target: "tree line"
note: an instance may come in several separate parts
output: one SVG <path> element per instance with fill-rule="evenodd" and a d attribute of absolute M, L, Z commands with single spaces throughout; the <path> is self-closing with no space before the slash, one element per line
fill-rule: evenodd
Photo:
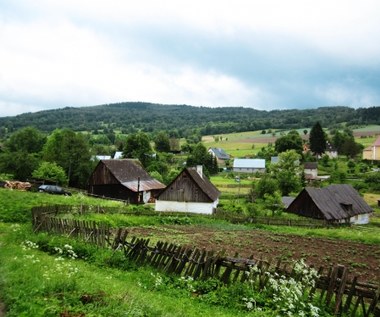
<path fill-rule="evenodd" d="M 78 108 L 68 107 L 60 109 L 21 114 L 17 116 L 0 118 L 0 138 L 4 137 L 23 127 L 32 126 L 49 133 L 56 129 L 68 128 L 77 131 L 95 131 L 119 130 L 125 134 L 135 133 L 141 131 L 148 133 L 155 133 L 163 130 L 176 137 L 188 137 L 197 133 L 201 135 L 207 135 L 268 129 L 268 127 L 279 129 L 291 129 L 301 127 L 310 127 L 316 122 L 327 128 L 332 128 L 344 123 L 348 126 L 358 124 L 380 124 L 380 107 L 361 108 L 357 109 L 346 107 L 324 107 L 313 109 L 295 110 L 284 110 L 262 111 L 251 108 L 237 107 L 221 107 L 217 108 L 199 107 L 184 105 L 167 105 L 137 102 L 125 102 L 121 103 Z"/>
<path fill-rule="evenodd" d="M 99 149 L 98 144 L 91 143 L 91 135 L 67 129 L 57 129 L 48 134 L 33 127 L 25 127 L 14 132 L 0 147 L 0 173 L 7 174 L 13 179 L 22 180 L 38 179 L 79 188 L 86 188 L 89 177 L 98 162 L 96 158 Z M 216 158 L 212 156 L 201 142 L 186 143 L 186 154 L 176 158 L 171 151 L 174 142 L 165 131 L 160 131 L 153 138 L 144 132 L 131 133 L 119 141 L 118 150 L 122 151 L 122 158 L 134 158 L 139 160 L 151 176 L 165 183 L 169 183 L 183 167 L 188 166 L 203 165 L 207 176 L 219 172 Z M 174 146 L 179 146 L 179 143 Z"/>

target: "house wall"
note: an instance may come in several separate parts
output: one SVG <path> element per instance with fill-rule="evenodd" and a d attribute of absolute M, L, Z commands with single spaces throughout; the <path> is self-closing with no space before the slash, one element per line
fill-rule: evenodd
<path fill-rule="evenodd" d="M 234 167 L 233 170 L 234 172 L 251 173 L 261 172 L 264 173 L 265 171 L 265 169 L 257 168 L 244 168 Z"/>
<path fill-rule="evenodd" d="M 318 170 L 316 169 L 304 169 L 304 174 L 306 175 L 310 175 L 311 179 L 316 179 L 318 175 Z"/>
<path fill-rule="evenodd" d="M 155 211 L 170 212 L 185 212 L 203 214 L 212 214 L 214 211 L 217 205 L 217 201 L 215 202 L 210 203 L 182 202 L 170 201 L 160 200 L 156 200 L 155 209 Z"/>
<path fill-rule="evenodd" d="M 118 180 L 117 180 L 103 163 L 99 163 L 91 176 L 89 180 L 89 186 L 93 185 L 112 184 L 119 184 Z"/>
<path fill-rule="evenodd" d="M 363 159 L 370 160 L 380 160 L 380 147 L 374 146 L 372 146 L 371 149 L 365 150 L 363 152 Z"/>
<path fill-rule="evenodd" d="M 187 173 L 182 173 L 176 180 L 176 181 L 166 188 L 164 192 L 160 196 L 160 200 L 166 201 L 181 202 L 185 202 L 210 203 L 210 199 L 198 186 L 189 176 Z"/>
<path fill-rule="evenodd" d="M 105 184 L 103 185 L 89 185 L 88 192 L 90 194 L 98 196 L 118 199 L 131 202 L 132 203 L 137 203 L 137 197 L 138 199 L 137 193 L 134 192 L 125 187 L 120 184 Z"/>
<path fill-rule="evenodd" d="M 361 225 L 359 224 L 368 224 L 370 220 L 370 214 L 360 214 L 350 218 L 350 223 Z"/>

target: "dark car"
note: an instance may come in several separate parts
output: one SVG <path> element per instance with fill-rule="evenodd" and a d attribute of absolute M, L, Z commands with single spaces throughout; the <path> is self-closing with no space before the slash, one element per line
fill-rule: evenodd
<path fill-rule="evenodd" d="M 44 192 L 52 194 L 56 194 L 60 195 L 71 196 L 71 193 L 65 190 L 61 187 L 56 185 L 42 185 L 38 187 L 39 192 Z"/>

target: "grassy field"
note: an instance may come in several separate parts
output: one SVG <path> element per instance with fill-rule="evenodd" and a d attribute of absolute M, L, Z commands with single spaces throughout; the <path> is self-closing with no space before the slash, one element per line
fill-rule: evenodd
<path fill-rule="evenodd" d="M 261 134 L 261 131 L 253 131 L 249 132 L 233 133 L 220 135 L 216 136 L 222 139 L 216 142 L 214 136 L 206 136 L 202 138 L 202 142 L 207 148 L 212 147 L 218 147 L 222 148 L 229 154 L 234 157 L 248 157 L 256 155 L 260 150 L 260 149 L 268 144 L 264 141 L 269 135 L 271 138 L 271 134 Z"/>
<path fill-rule="evenodd" d="M 219 147 L 224 149 L 229 154 L 234 157 L 251 157 L 256 155 L 263 147 L 268 145 L 268 142 L 274 143 L 276 138 L 280 137 L 282 133 L 285 134 L 290 131 L 279 131 L 273 128 L 270 133 L 262 134 L 262 130 L 246 132 L 203 136 L 202 141 L 206 147 Z M 356 141 L 366 147 L 372 144 L 380 133 L 380 125 L 372 125 L 359 128 L 353 130 Z M 305 137 L 304 130 L 310 131 L 310 129 L 302 128 L 297 130 L 302 137 Z M 216 136 L 220 140 L 215 140 Z"/>
<path fill-rule="evenodd" d="M 7 308 L 7 317 L 31 316 L 35 317 L 76 316 L 106 316 L 110 317 L 129 316 L 191 316 L 261 316 L 257 313 L 251 313 L 235 308 L 225 308 L 220 305 L 215 305 L 195 299 L 188 290 L 179 287 L 181 281 L 171 283 L 167 277 L 163 276 L 149 268 L 138 268 L 131 263 L 107 250 L 98 250 L 87 245 L 80 246 L 92 258 L 85 261 L 74 257 L 68 258 L 58 253 L 49 254 L 42 251 L 41 247 L 44 237 L 37 237 L 30 232 L 27 226 L 4 225 L 0 223 L 1 241 L 2 246 L 0 250 L 0 282 L 1 298 Z M 64 250 L 72 241 L 58 238 L 50 239 L 50 245 Z M 275 316 L 270 311 L 262 316 Z M 73 246 L 73 250 L 78 249 L 78 244 Z"/>

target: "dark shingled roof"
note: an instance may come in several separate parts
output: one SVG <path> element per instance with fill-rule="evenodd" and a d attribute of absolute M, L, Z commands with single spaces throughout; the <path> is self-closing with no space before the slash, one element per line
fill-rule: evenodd
<path fill-rule="evenodd" d="M 326 220 L 340 220 L 350 218 L 359 214 L 373 213 L 372 209 L 352 186 L 347 184 L 339 184 L 337 185 L 333 185 L 323 188 L 318 188 L 306 187 L 296 198 L 290 205 L 287 210 L 291 212 L 298 213 L 302 212 L 305 215 L 307 211 L 300 201 L 301 200 L 305 201 L 309 197 Z"/>
<path fill-rule="evenodd" d="M 194 181 L 209 198 L 213 201 L 217 200 L 220 195 L 220 193 L 218 189 L 212 184 L 208 178 L 204 176 L 202 178 L 200 175 L 197 171 L 196 168 L 185 168 L 186 171 Z"/>
<path fill-rule="evenodd" d="M 161 189 L 165 188 L 165 185 L 150 176 L 144 169 L 139 161 L 135 159 L 113 159 L 109 160 L 100 160 L 121 184 L 126 187 L 135 192 L 137 192 L 139 186 L 139 191 L 147 191 L 155 189 Z M 138 178 L 140 180 L 138 183 Z"/>

